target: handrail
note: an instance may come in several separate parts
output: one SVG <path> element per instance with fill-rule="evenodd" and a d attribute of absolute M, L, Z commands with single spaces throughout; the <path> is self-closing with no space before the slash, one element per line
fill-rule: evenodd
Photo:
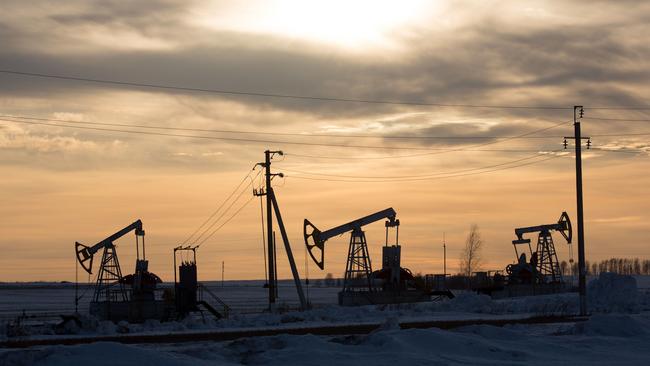
<path fill-rule="evenodd" d="M 211 291 L 204 285 L 202 283 L 198 283 L 199 291 L 199 300 L 203 302 L 203 292 L 205 292 L 210 295 L 210 297 L 223 307 L 224 315 L 227 318 L 231 309 L 230 308 L 227 304 Z"/>

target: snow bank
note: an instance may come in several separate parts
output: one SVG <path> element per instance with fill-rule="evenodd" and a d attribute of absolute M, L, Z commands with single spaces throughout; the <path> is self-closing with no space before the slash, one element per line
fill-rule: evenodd
<path fill-rule="evenodd" d="M 44 365 L 51 366 L 85 365 L 104 366 L 110 366 L 126 364 L 143 366 L 150 365 L 162 366 L 173 365 L 202 365 L 195 359 L 184 359 L 180 357 L 176 357 L 172 354 L 162 354 L 155 350 L 109 342 L 99 342 L 90 344 L 77 346 L 56 346 L 24 351 L 14 351 L 0 354 L 0 363 L 4 366 Z"/>
<path fill-rule="evenodd" d="M 456 311 L 463 311 L 479 313 L 494 313 L 494 306 L 495 302 L 488 296 L 483 294 L 477 294 L 470 292 L 465 292 L 459 294 L 448 303 L 449 308 L 453 309 Z"/>
<path fill-rule="evenodd" d="M 320 325 L 378 323 L 383 323 L 390 319 L 397 319 L 401 322 L 464 319 L 486 319 L 492 316 L 536 316 L 569 315 L 578 314 L 578 293 L 564 293 L 493 300 L 489 296 L 468 292 L 459 292 L 455 298 L 447 301 L 355 307 L 342 307 L 335 305 L 321 306 L 305 312 L 242 314 L 233 313 L 229 319 L 216 320 L 209 316 L 191 316 L 181 321 L 163 322 L 152 320 L 139 324 L 100 322 L 90 317 L 82 317 L 82 326 L 78 329 L 70 324 L 70 329 L 64 327 L 63 333 L 80 336 L 89 335 L 108 335 L 126 333 L 152 333 L 202 330 L 255 328 L 293 326 L 311 327 Z M 631 313 L 650 308 L 650 293 L 645 289 L 637 295 L 635 278 L 607 273 L 589 283 L 589 310 L 593 313 Z M 33 335 L 53 335 L 54 332 L 40 332 Z"/>
<path fill-rule="evenodd" d="M 219 352 L 227 354 L 230 361 L 245 364 L 282 365 L 355 365 L 363 364 L 386 365 L 425 365 L 434 364 L 457 365 L 500 365 L 504 364 L 547 365 L 551 364 L 628 365 L 646 364 L 650 353 L 650 349 L 645 347 L 648 337 L 630 338 L 610 337 L 606 339 L 599 337 L 594 345 L 594 338 L 588 335 L 568 339 L 564 336 L 531 334 L 530 327 L 522 327 L 514 330 L 488 326 L 471 326 L 455 331 L 445 331 L 438 329 L 416 329 L 400 330 L 388 329 L 365 335 L 342 336 L 330 339 L 310 335 L 296 336 L 284 335 L 236 341 L 226 345 Z"/>
<path fill-rule="evenodd" d="M 637 296 L 637 286 L 635 278 L 631 276 L 612 273 L 601 273 L 597 279 L 590 281 L 587 289 L 589 309 L 593 312 L 599 312 L 608 313 L 612 312 L 629 313 L 635 313 L 639 311 L 639 306 Z"/>
<path fill-rule="evenodd" d="M 575 333 L 593 336 L 635 337 L 643 336 L 648 334 L 648 332 L 640 321 L 628 315 L 599 314 L 593 315 L 586 321 L 581 323 L 577 323 L 575 327 Z"/>
<path fill-rule="evenodd" d="M 561 335 L 541 325 L 519 325 L 515 327 L 496 327 L 485 325 L 471 325 L 450 332 L 435 328 L 398 330 L 393 319 L 387 320 L 381 330 L 369 334 L 332 337 L 308 335 L 286 335 L 246 338 L 228 342 L 207 342 L 172 344 L 127 345 L 105 342 L 75 346 L 46 346 L 29 349 L 7 350 L 0 349 L 0 366 L 39 365 L 135 365 L 139 366 L 198 365 L 231 365 L 235 364 L 288 366 L 295 365 L 427 365 L 434 364 L 457 365 L 546 365 L 560 364 L 589 365 L 643 365 L 650 359 L 650 332 L 645 330 L 650 324 L 649 315 L 600 314 L 583 323 L 572 332 Z"/>

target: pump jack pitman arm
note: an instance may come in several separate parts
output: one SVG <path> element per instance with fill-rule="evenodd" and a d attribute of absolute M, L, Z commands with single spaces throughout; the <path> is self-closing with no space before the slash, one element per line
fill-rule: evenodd
<path fill-rule="evenodd" d="M 136 236 L 144 236 L 145 234 L 143 229 L 141 220 L 137 220 L 128 226 L 101 241 L 91 247 L 86 246 L 78 242 L 75 242 L 75 248 L 77 259 L 84 270 L 90 274 L 92 273 L 93 256 L 99 250 L 112 245 L 114 241 L 125 235 L 131 231 L 135 230 Z"/>
<path fill-rule="evenodd" d="M 318 229 L 307 219 L 304 220 L 304 236 L 305 244 L 311 257 L 321 270 L 324 269 L 324 246 L 326 241 L 331 238 L 356 229 L 360 229 L 362 226 L 384 219 L 388 219 L 386 226 L 395 226 L 399 225 L 399 220 L 396 220 L 396 212 L 392 207 L 386 209 L 347 223 L 322 232 Z M 314 248 L 320 249 L 320 260 L 314 254 Z M 312 239 L 310 244 L 310 238 Z"/>

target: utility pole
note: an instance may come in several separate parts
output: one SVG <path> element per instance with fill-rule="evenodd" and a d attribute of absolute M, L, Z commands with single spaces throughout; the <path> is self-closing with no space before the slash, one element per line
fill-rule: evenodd
<path fill-rule="evenodd" d="M 446 245 L 445 238 L 445 234 L 443 231 L 443 273 L 446 281 Z"/>
<path fill-rule="evenodd" d="M 76 255 L 76 249 L 75 252 L 75 314 L 78 314 L 78 305 L 79 301 L 78 292 L 78 265 Z"/>
<path fill-rule="evenodd" d="M 276 233 L 277 232 L 273 231 L 273 260 L 275 271 L 275 277 L 273 283 L 274 281 L 275 287 L 275 296 L 274 294 L 276 301 L 279 297 L 279 287 L 277 277 L 277 267 L 278 269 L 277 260 L 277 254 L 276 237 Z"/>
<path fill-rule="evenodd" d="M 225 261 L 222 261 L 222 272 L 221 287 L 224 287 L 224 279 L 225 275 L 224 277 L 225 271 Z"/>
<path fill-rule="evenodd" d="M 273 151 L 265 150 L 265 162 L 256 164 L 265 168 L 265 189 L 256 190 L 252 191 L 255 196 L 266 196 L 267 238 L 268 263 L 269 293 L 269 310 L 274 312 L 277 295 L 277 267 L 273 223 L 273 214 L 275 214 L 283 241 L 296 287 L 303 311 L 308 307 L 303 291 L 299 276 L 291 249 L 288 237 L 283 222 L 277 199 L 275 196 L 271 181 L 274 176 L 284 177 L 282 173 L 271 173 L 271 160 L 275 154 L 283 155 L 283 151 Z"/>
<path fill-rule="evenodd" d="M 266 192 L 262 194 L 266 194 L 266 207 L 267 229 L 267 250 L 269 259 L 268 264 L 269 288 L 269 305 L 271 311 L 275 307 L 277 281 L 275 263 L 275 250 L 273 234 L 273 226 L 272 203 L 271 195 L 269 193 L 269 187 L 271 187 L 271 181 L 272 177 L 270 168 L 272 155 L 276 153 L 266 150 L 265 153 L 265 161 L 262 166 L 265 168 L 265 182 Z"/>
<path fill-rule="evenodd" d="M 583 202 L 582 171 L 581 152 L 582 144 L 582 140 L 587 140 L 587 150 L 591 145 L 591 141 L 589 137 L 581 137 L 580 119 L 584 114 L 584 110 L 583 106 L 574 106 L 574 136 L 564 137 L 564 148 L 566 149 L 568 144 L 567 139 L 574 139 L 575 147 L 576 181 L 577 217 L 578 251 L 579 292 L 580 302 L 580 316 L 587 316 L 586 291 L 586 275 L 585 260 L 584 237 Z"/>

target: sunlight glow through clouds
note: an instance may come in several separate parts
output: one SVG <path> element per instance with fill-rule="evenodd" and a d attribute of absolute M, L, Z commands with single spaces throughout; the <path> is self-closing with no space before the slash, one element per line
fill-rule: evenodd
<path fill-rule="evenodd" d="M 303 40 L 321 42 L 337 45 L 346 48 L 386 47 L 395 46 L 391 41 L 390 34 L 419 20 L 424 20 L 424 13 L 429 18 L 437 3 L 418 0 L 404 1 L 379 1 L 365 0 L 351 1 L 337 0 L 321 1 L 276 0 L 260 3 L 238 3 L 229 5 L 220 4 L 206 7 L 199 12 L 198 23 L 209 28 L 256 33 L 263 33 Z M 218 6 L 219 12 L 215 11 Z"/>

